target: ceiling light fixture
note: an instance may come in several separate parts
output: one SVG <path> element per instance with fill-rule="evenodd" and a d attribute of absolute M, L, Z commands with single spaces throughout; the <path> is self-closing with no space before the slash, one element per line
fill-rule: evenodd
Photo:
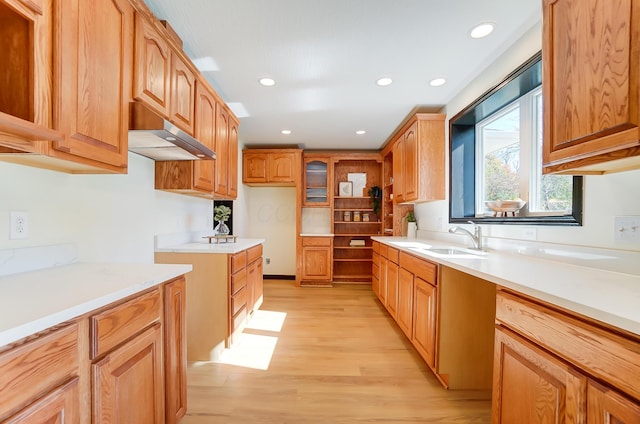
<path fill-rule="evenodd" d="M 471 37 L 476 39 L 483 38 L 487 36 L 493 32 L 495 28 L 495 24 L 490 22 L 486 22 L 478 25 L 473 28 L 472 29 L 469 34 Z"/>
<path fill-rule="evenodd" d="M 429 84 L 434 87 L 438 87 L 443 85 L 446 83 L 446 79 L 442 78 L 435 78 L 430 81 Z"/>
<path fill-rule="evenodd" d="M 355 134 L 359 135 L 363 135 L 367 132 L 364 130 L 359 130 L 355 132 L 357 133 Z"/>
<path fill-rule="evenodd" d="M 291 134 L 291 130 L 282 130 L 281 133 L 285 135 L 287 135 Z"/>
<path fill-rule="evenodd" d="M 274 86 L 275 84 L 275 80 L 271 78 L 265 77 L 259 79 L 259 83 L 264 86 Z"/>
<path fill-rule="evenodd" d="M 391 78 L 387 77 L 384 77 L 377 80 L 376 83 L 379 86 L 387 86 L 391 84 L 393 82 Z"/>

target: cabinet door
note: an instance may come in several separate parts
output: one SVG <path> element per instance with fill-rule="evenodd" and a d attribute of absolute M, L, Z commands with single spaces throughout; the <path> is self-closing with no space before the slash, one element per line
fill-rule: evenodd
<path fill-rule="evenodd" d="M 414 122 L 405 133 L 403 137 L 403 141 L 402 156 L 403 154 L 402 164 L 400 169 L 403 175 L 402 180 L 402 185 L 403 201 L 408 202 L 413 201 L 418 199 L 418 184 L 419 186 L 418 175 L 419 171 L 418 166 L 418 153 L 417 122 Z M 428 184 L 430 182 L 426 181 L 424 183 Z"/>
<path fill-rule="evenodd" d="M 407 337 L 411 340 L 413 331 L 413 307 L 414 285 L 414 275 L 410 272 L 403 268 L 401 268 L 399 272 L 398 285 L 398 305 L 396 321 Z"/>
<path fill-rule="evenodd" d="M 302 276 L 302 280 L 331 280 L 331 247 L 319 246 L 303 246 L 302 251 L 302 261 L 303 265 Z"/>
<path fill-rule="evenodd" d="M 165 378 L 165 398 L 166 424 L 178 423 L 186 413 L 187 405 L 187 383 L 186 378 L 187 362 L 186 339 L 186 290 L 185 277 L 167 283 L 164 287 L 164 344 Z"/>
<path fill-rule="evenodd" d="M 196 83 L 195 126 L 195 137 L 209 148 L 215 151 L 215 140 L 216 104 L 216 100 L 208 88 L 198 80 Z M 208 193 L 213 193 L 214 189 L 214 169 L 216 160 L 197 160 L 193 161 L 194 171 L 194 187 Z"/>
<path fill-rule="evenodd" d="M 404 174 L 405 176 L 404 167 L 404 137 L 400 137 L 393 148 L 393 167 L 394 171 L 393 178 L 393 199 L 395 203 L 401 203 L 405 201 L 404 190 Z"/>
<path fill-rule="evenodd" d="M 544 0 L 543 5 L 543 62 L 544 139 L 543 159 L 546 169 L 558 171 L 640 154 L 640 94 L 638 90 L 640 79 L 640 57 L 636 48 L 640 43 L 640 4 L 631 0 L 586 1 L 564 0 Z"/>
<path fill-rule="evenodd" d="M 412 340 L 414 345 L 423 358 L 432 369 L 435 369 L 436 334 L 437 328 L 437 288 L 428 283 L 419 277 L 415 277 L 414 284 L 413 327 L 414 325 Z"/>
<path fill-rule="evenodd" d="M 171 51 L 168 44 L 151 23 L 140 14 L 135 13 L 135 45 L 133 90 L 135 98 L 143 102 L 162 116 L 168 116 L 169 112 L 170 77 Z"/>
<path fill-rule="evenodd" d="M 640 402 L 636 400 L 632 400 L 623 396 L 611 389 L 592 380 L 588 381 L 588 396 L 587 400 L 588 410 L 588 424 L 640 424 Z"/>
<path fill-rule="evenodd" d="M 59 3 L 57 20 L 60 24 L 55 38 L 57 55 L 53 86 L 57 88 L 57 100 L 54 104 L 55 128 L 66 134 L 64 142 L 54 142 L 52 156 L 64 156 L 68 154 L 120 168 L 120 173 L 127 168 L 129 104 L 131 94 L 133 19 L 132 7 L 127 0 L 96 0 L 92 1 L 66 0 Z"/>
<path fill-rule="evenodd" d="M 266 183 L 268 180 L 268 154 L 266 153 L 247 152 L 243 154 L 243 183 Z"/>
<path fill-rule="evenodd" d="M 195 76 L 193 71 L 187 65 L 180 56 L 173 52 L 171 62 L 171 95 L 169 119 L 173 123 L 189 134 L 194 134 L 195 118 Z"/>
<path fill-rule="evenodd" d="M 387 280 L 388 260 L 386 257 L 380 256 L 380 266 L 379 270 L 380 274 L 379 281 L 379 286 L 378 297 L 381 303 L 386 306 L 387 290 Z"/>
<path fill-rule="evenodd" d="M 386 307 L 392 317 L 396 319 L 397 315 L 398 301 L 398 273 L 399 269 L 398 265 L 388 259 L 387 264 L 387 286 L 386 303 Z"/>
<path fill-rule="evenodd" d="M 215 181 L 214 190 L 215 194 L 225 199 L 229 190 L 229 131 L 229 116 L 227 111 L 221 105 L 217 105 L 216 126 L 216 132 L 215 151 L 217 156 L 215 170 Z"/>
<path fill-rule="evenodd" d="M 498 424 L 523 423 L 586 423 L 586 404 L 587 378 L 568 365 L 507 330 L 497 327 L 495 334 L 494 369 L 492 409 L 492 423 Z"/>
<path fill-rule="evenodd" d="M 238 123 L 231 117 L 229 117 L 228 142 L 228 153 L 229 151 L 228 160 L 228 194 L 226 199 L 233 200 L 237 198 L 238 178 Z"/>
<path fill-rule="evenodd" d="M 122 423 L 153 424 L 164 423 L 164 410 L 162 356 L 162 338 L 160 324 L 155 324 L 131 340 L 92 365 L 93 387 L 93 424 Z"/>
<path fill-rule="evenodd" d="M 6 424 L 43 424 L 47 423 L 64 424 L 76 424 L 80 423 L 80 413 L 79 411 L 80 395 L 78 387 L 78 377 L 52 391 L 22 411 L 2 422 Z"/>
<path fill-rule="evenodd" d="M 331 193 L 329 186 L 330 177 L 329 172 L 329 158 L 304 158 L 304 170 L 303 174 L 304 182 L 304 186 L 303 207 L 324 207 L 329 206 L 329 193 Z"/>
<path fill-rule="evenodd" d="M 295 182 L 296 176 L 295 155 L 292 153 L 269 153 L 268 174 L 267 178 L 268 182 Z"/>

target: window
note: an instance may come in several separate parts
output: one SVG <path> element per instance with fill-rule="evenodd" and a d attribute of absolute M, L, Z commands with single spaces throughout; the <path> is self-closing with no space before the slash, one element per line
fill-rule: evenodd
<path fill-rule="evenodd" d="M 509 200 L 520 200 L 521 209 L 511 212 L 520 216 L 570 214 L 572 202 L 572 177 L 561 175 L 542 175 L 542 90 L 539 86 L 483 120 L 476 125 L 476 174 L 476 215 L 504 215 L 509 213 L 504 210 L 495 210 L 496 201 Z"/>
<path fill-rule="evenodd" d="M 567 225 L 581 225 L 582 213 L 582 177 L 542 174 L 542 118 L 541 59 L 539 53 L 524 64 L 500 84 L 486 93 L 450 121 L 450 222 L 463 222 L 471 219 L 496 223 L 515 223 Z M 508 208 L 501 207 L 496 201 L 512 201 Z"/>

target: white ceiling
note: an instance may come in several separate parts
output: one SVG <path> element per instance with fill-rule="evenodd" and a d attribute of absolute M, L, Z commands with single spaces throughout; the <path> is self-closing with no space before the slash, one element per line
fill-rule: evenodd
<path fill-rule="evenodd" d="M 403 120 L 415 109 L 438 111 L 517 39 L 541 21 L 541 0 L 180 0 L 145 0 L 158 18 L 167 20 L 184 41 L 184 50 L 194 60 L 209 57 L 213 61 L 203 73 L 222 97 L 241 116 L 239 139 L 250 145 L 277 144 L 298 144 L 307 149 L 376 149 L 381 147 Z M 467 35 L 474 25 L 489 21 L 497 24 L 494 33 L 483 39 L 472 39 Z M 256 82 L 265 75 L 277 80 L 274 87 L 263 87 Z M 394 83 L 386 87 L 378 87 L 374 81 L 383 76 L 391 77 Z M 443 87 L 430 87 L 429 81 L 440 76 L 449 81 Z M 243 117 L 235 108 L 236 103 L 243 105 L 249 116 Z M 366 130 L 366 135 L 355 135 L 356 130 Z M 290 135 L 280 134 L 283 129 L 292 130 Z"/>

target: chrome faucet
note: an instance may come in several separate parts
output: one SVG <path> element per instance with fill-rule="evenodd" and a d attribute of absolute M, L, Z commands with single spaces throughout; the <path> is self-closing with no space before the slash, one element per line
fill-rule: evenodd
<path fill-rule="evenodd" d="M 481 227 L 472 221 L 467 222 L 473 225 L 473 233 L 463 228 L 456 226 L 449 228 L 449 233 L 455 233 L 462 232 L 468 235 L 472 239 L 473 243 L 473 249 L 479 250 L 483 250 L 482 238 L 482 234 Z"/>

